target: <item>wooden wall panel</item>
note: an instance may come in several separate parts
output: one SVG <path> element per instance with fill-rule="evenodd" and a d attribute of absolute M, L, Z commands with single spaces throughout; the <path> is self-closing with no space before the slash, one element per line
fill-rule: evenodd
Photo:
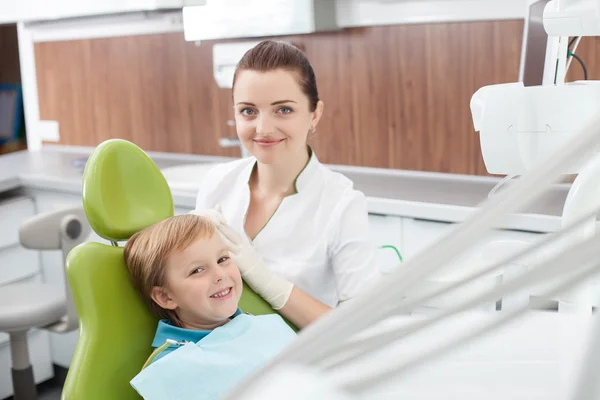
<path fill-rule="evenodd" d="M 39 44 L 35 46 L 41 119 L 58 119 L 62 144 L 95 145 L 106 139 L 118 137 L 131 140 L 148 150 L 185 153 L 224 154 L 217 146 L 217 139 L 222 134 L 218 121 L 223 120 L 219 99 L 226 96 L 226 91 L 219 89 L 209 77 L 208 71 L 212 71 L 210 46 L 197 47 L 184 41 L 180 35 L 151 35 L 143 36 Z"/>
<path fill-rule="evenodd" d="M 20 71 L 17 30 L 16 25 L 0 25 L 0 83 L 21 84 Z"/>
<path fill-rule="evenodd" d="M 477 134 L 473 129 L 469 104 L 472 94 L 481 86 L 518 80 L 523 21 L 499 21 L 443 24 L 407 25 L 350 29 L 341 32 L 285 37 L 305 50 L 316 71 L 320 94 L 325 103 L 325 114 L 312 141 L 320 159 L 327 163 L 470 174 L 485 174 Z M 216 87 L 212 74 L 212 42 L 207 41 L 198 46 L 183 40 L 183 34 L 167 34 L 46 43 L 40 43 L 35 46 L 41 119 L 59 120 L 62 144 L 93 146 L 108 138 L 120 137 L 131 140 L 148 150 L 219 155 L 240 155 L 236 149 L 219 149 L 217 138 L 235 136 L 235 130 L 226 123 L 233 118 L 230 90 Z"/>

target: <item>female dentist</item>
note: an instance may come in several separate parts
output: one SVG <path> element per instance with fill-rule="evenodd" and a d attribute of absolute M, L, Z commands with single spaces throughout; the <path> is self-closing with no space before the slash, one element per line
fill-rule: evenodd
<path fill-rule="evenodd" d="M 230 248 L 247 284 L 284 316 L 301 329 L 340 303 L 352 298 L 379 277 L 376 248 L 370 239 L 365 195 L 353 188 L 353 183 L 341 174 L 333 172 L 320 163 L 307 142 L 309 132 L 314 132 L 323 112 L 323 102 L 319 99 L 314 71 L 303 52 L 290 44 L 267 40 L 250 49 L 238 64 L 233 81 L 233 97 L 237 133 L 243 145 L 254 156 L 217 166 L 205 176 L 198 194 L 196 207 L 197 213 L 215 212 L 210 210 L 219 207 L 223 223 L 219 229 L 230 242 Z"/>

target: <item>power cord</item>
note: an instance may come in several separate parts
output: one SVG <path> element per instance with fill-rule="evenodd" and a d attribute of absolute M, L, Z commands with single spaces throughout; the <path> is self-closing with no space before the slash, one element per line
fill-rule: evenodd
<path fill-rule="evenodd" d="M 584 75 L 584 80 L 588 80 L 588 72 L 584 62 L 583 61 L 580 56 L 579 56 L 574 53 L 582 37 L 580 36 L 578 37 L 574 37 L 569 41 L 567 51 L 567 55 L 569 58 L 567 66 L 567 70 L 568 70 L 569 67 L 572 60 L 570 59 L 574 59 L 578 61 L 582 68 Z M 575 46 L 573 50 L 574 51 L 571 51 L 571 47 L 575 42 Z M 565 75 L 566 73 L 567 71 L 565 71 Z"/>
<path fill-rule="evenodd" d="M 568 54 L 569 55 L 579 62 L 583 70 L 584 76 L 584 80 L 588 80 L 588 74 L 587 69 L 582 59 L 577 55 L 569 51 Z"/>

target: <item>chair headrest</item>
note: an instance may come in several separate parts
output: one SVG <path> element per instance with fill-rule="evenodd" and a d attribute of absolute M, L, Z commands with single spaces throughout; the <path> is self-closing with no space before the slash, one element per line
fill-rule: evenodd
<path fill-rule="evenodd" d="M 83 178 L 83 204 L 87 219 L 95 232 L 101 237 L 110 241 L 123 241 L 129 239 L 133 234 L 146 227 L 174 215 L 174 209 L 171 191 L 162 173 L 146 153 L 133 143 L 120 139 L 110 139 L 98 145 L 87 161 Z"/>

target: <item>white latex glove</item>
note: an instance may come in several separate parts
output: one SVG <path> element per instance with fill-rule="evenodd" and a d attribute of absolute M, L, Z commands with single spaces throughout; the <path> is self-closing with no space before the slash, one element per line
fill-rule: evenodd
<path fill-rule="evenodd" d="M 191 214 L 206 218 L 217 227 L 222 224 L 226 224 L 227 223 L 224 217 L 221 212 L 220 204 L 216 204 L 218 205 L 213 209 L 209 209 L 193 210 L 188 213 Z"/>
<path fill-rule="evenodd" d="M 278 310 L 285 306 L 291 294 L 294 285 L 290 282 L 281 278 L 268 269 L 261 257 L 251 244 L 226 224 L 222 223 L 216 227 L 221 234 L 231 254 L 232 258 L 236 263 L 244 280 L 251 288 L 271 305 L 273 309 Z"/>

